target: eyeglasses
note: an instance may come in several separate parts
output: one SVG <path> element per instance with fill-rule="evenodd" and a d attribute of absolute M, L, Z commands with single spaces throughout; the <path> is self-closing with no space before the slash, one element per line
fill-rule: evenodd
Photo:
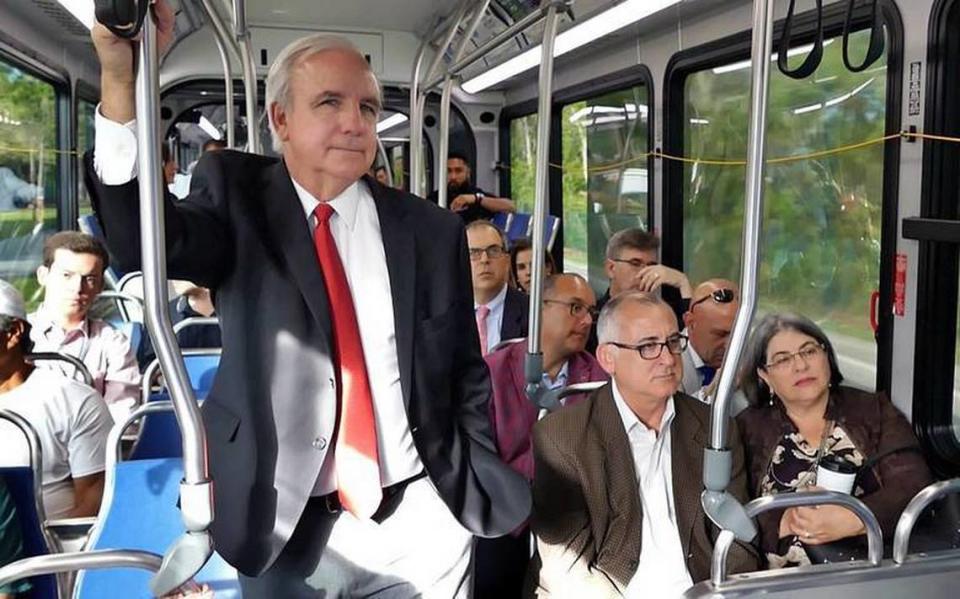
<path fill-rule="evenodd" d="M 648 262 L 641 259 L 636 258 L 632 259 L 627 259 L 611 258 L 610 260 L 617 263 L 621 263 L 629 265 L 631 268 L 639 270 L 647 267 L 657 265 L 658 263 L 654 261 L 652 262 Z"/>
<path fill-rule="evenodd" d="M 731 289 L 724 288 L 722 289 L 717 289 L 705 296 L 692 302 L 687 310 L 692 310 L 697 305 L 710 299 L 712 299 L 719 304 L 724 304 L 731 303 L 735 297 L 735 292 Z"/>
<path fill-rule="evenodd" d="M 793 366 L 796 358 L 800 357 L 806 364 L 818 358 L 825 352 L 825 348 L 821 345 L 811 343 L 800 348 L 797 352 L 789 353 L 780 353 L 770 362 L 762 366 L 766 370 L 774 370 L 783 371 Z"/>
<path fill-rule="evenodd" d="M 477 261 L 481 260 L 484 254 L 486 255 L 489 260 L 493 260 L 498 259 L 506 255 L 506 251 L 501 245 L 493 245 L 483 248 L 469 248 L 470 261 Z"/>
<path fill-rule="evenodd" d="M 569 302 L 560 300 L 544 299 L 543 303 L 552 303 L 569 306 L 569 312 L 572 317 L 579 318 L 585 315 L 589 315 L 591 319 L 596 320 L 599 314 L 599 310 L 593 306 L 587 306 L 578 302 Z"/>
<path fill-rule="evenodd" d="M 688 343 L 688 339 L 685 335 L 677 335 L 669 337 L 665 342 L 650 342 L 637 345 L 632 345 L 615 342 L 609 342 L 609 344 L 624 349 L 636 350 L 644 360 L 654 360 L 660 357 L 664 348 L 674 355 L 681 355 L 686 348 Z"/>

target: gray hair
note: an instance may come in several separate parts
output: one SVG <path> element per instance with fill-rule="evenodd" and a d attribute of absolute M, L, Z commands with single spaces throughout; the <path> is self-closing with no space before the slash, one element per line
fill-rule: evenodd
<path fill-rule="evenodd" d="M 290 108 L 290 76 L 294 69 L 303 61 L 321 52 L 333 50 L 341 50 L 355 53 L 365 59 L 363 53 L 349 40 L 343 37 L 329 34 L 314 34 L 299 39 L 287 45 L 277 56 L 270 68 L 266 79 L 265 104 L 274 152 L 282 153 L 283 145 L 277 133 L 270 110 L 274 103 L 278 104 L 285 110 Z M 382 93 L 379 80 L 368 64 L 367 71 L 376 81 L 378 99 L 382 102 Z"/>
<path fill-rule="evenodd" d="M 626 292 L 616 296 L 606 303 L 600 313 L 597 327 L 598 343 L 603 344 L 617 341 L 616 337 L 620 327 L 619 314 L 625 305 L 659 306 L 670 310 L 669 306 L 657 295 L 650 292 L 633 292 Z"/>
<path fill-rule="evenodd" d="M 640 251 L 657 251 L 660 246 L 660 240 L 655 234 L 639 228 L 631 228 L 619 231 L 612 236 L 609 240 L 606 249 L 606 258 L 611 260 L 618 259 L 624 249 L 632 249 Z"/>
<path fill-rule="evenodd" d="M 482 228 L 488 228 L 496 232 L 501 241 L 501 245 L 504 250 L 507 250 L 509 246 L 508 238 L 503 230 L 495 224 L 488 220 L 480 219 L 468 223 L 465 228 L 465 232 L 476 230 Z"/>

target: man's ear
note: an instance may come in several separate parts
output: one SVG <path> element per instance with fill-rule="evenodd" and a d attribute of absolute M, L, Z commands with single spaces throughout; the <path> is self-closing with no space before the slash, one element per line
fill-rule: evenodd
<path fill-rule="evenodd" d="M 36 272 L 36 276 L 38 281 L 41 286 L 45 286 L 45 282 L 49 272 L 48 266 L 42 265 L 37 268 Z"/>
<path fill-rule="evenodd" d="M 682 317 L 685 326 L 689 331 L 691 322 L 693 319 L 693 313 L 689 310 L 683 314 Z"/>
<path fill-rule="evenodd" d="M 6 350 L 9 351 L 18 347 L 25 332 L 25 323 L 17 318 L 6 333 Z"/>
<path fill-rule="evenodd" d="M 597 346 L 596 355 L 598 361 L 602 369 L 612 377 L 615 373 L 615 352 L 618 351 L 616 347 L 610 344 L 601 344 Z"/>
<path fill-rule="evenodd" d="M 285 143 L 289 137 L 286 111 L 282 108 L 278 102 L 273 102 L 269 108 L 269 114 L 278 138 Z"/>
<path fill-rule="evenodd" d="M 604 268 L 607 278 L 611 280 L 613 279 L 613 271 L 616 264 L 613 260 L 609 259 L 605 259 Z"/>

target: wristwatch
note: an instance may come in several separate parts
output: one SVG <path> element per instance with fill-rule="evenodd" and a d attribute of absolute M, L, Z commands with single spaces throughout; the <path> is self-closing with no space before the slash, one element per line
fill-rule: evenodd
<path fill-rule="evenodd" d="M 482 206 L 482 199 L 486 196 L 481 192 L 476 192 L 475 194 L 476 204 Z"/>

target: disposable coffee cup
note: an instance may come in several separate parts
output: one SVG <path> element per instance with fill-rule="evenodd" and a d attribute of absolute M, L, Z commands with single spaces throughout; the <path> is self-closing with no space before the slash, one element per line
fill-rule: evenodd
<path fill-rule="evenodd" d="M 858 468 L 849 462 L 837 459 L 832 456 L 827 456 L 820 460 L 817 471 L 817 486 L 827 490 L 841 493 L 850 494 L 852 491 Z"/>

